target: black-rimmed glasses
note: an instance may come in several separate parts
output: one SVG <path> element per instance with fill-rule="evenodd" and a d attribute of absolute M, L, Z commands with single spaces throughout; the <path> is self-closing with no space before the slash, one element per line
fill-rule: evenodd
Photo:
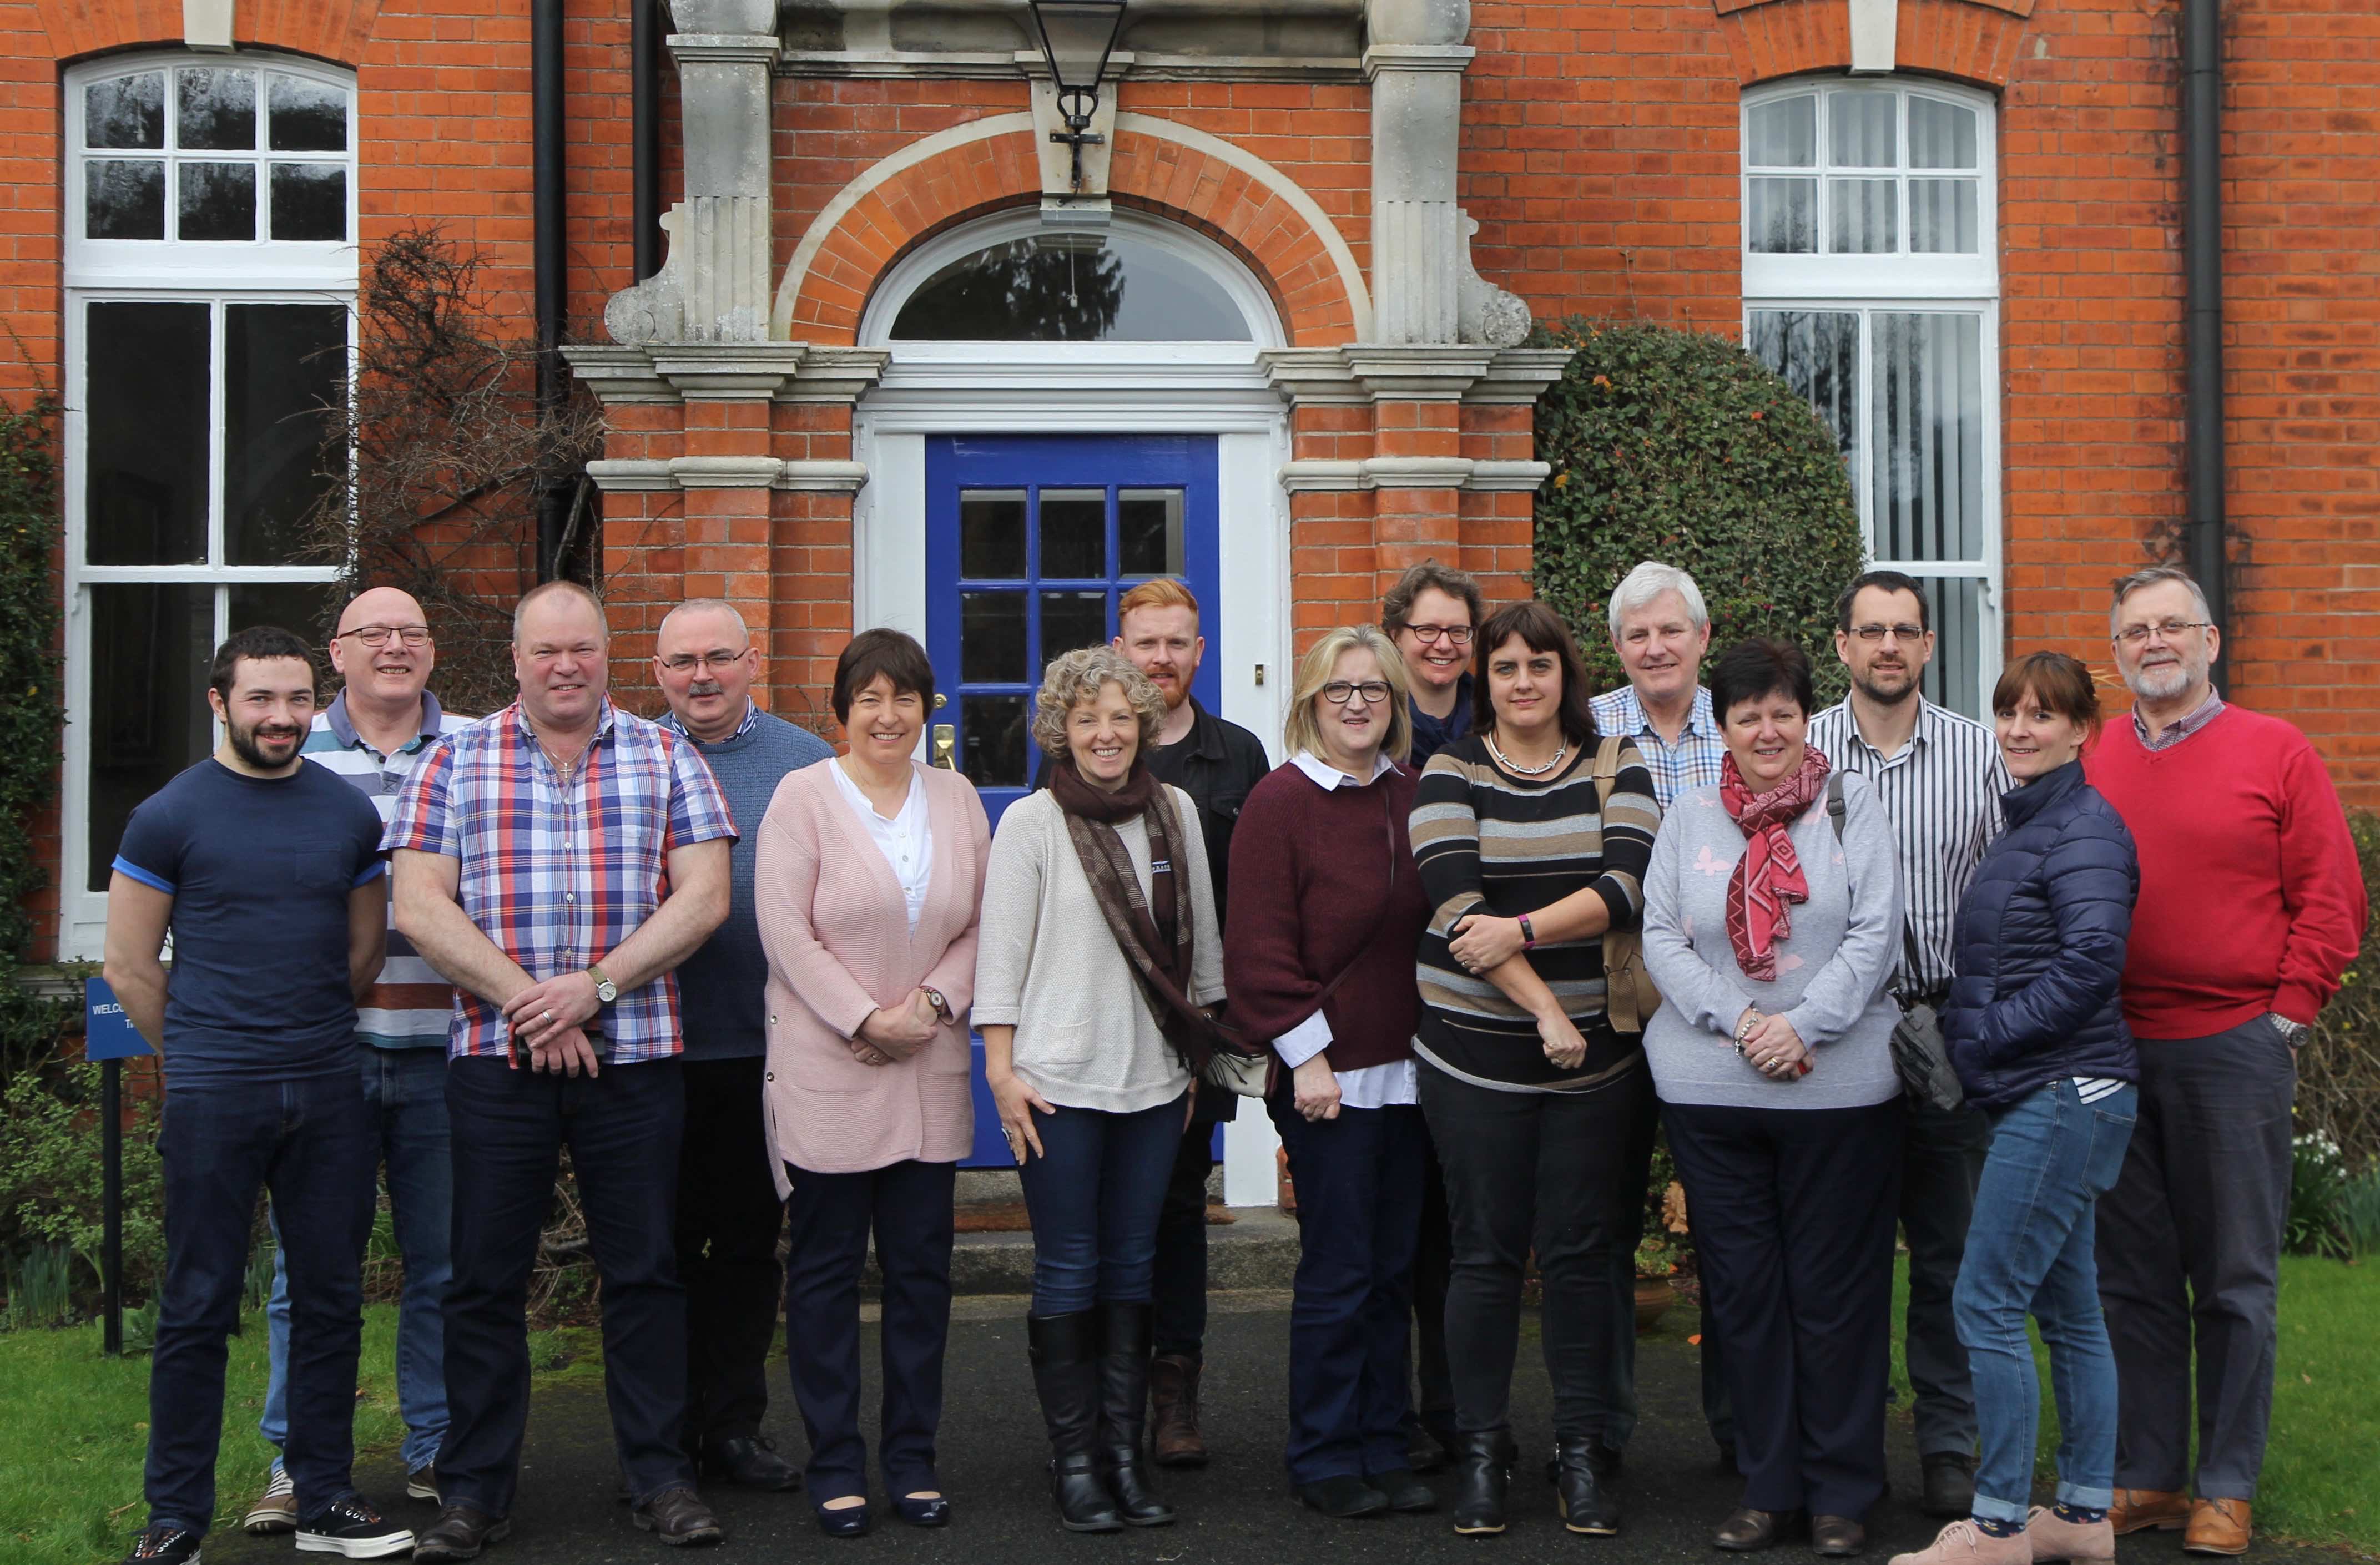
<path fill-rule="evenodd" d="M 1344 706 L 1360 698 L 1364 704 L 1374 705 L 1385 701 L 1390 694 L 1390 686 L 1386 681 L 1367 681 L 1364 682 L 1332 681 L 1321 687 L 1321 696 L 1334 704 Z"/>
<path fill-rule="evenodd" d="M 385 646 L 392 636 L 396 636 L 407 648 L 419 648 L 429 644 L 431 638 L 430 626 L 420 624 L 398 626 L 372 625 L 340 633 L 332 639 L 356 638 L 365 647 L 376 649 Z"/>

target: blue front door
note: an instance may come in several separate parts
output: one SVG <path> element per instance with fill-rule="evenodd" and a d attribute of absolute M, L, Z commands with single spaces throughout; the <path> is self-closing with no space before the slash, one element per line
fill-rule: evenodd
<path fill-rule="evenodd" d="M 1217 441 L 1210 436 L 944 436 L 929 439 L 927 449 L 928 649 L 948 704 L 933 715 L 933 749 L 974 781 L 995 826 L 1007 805 L 1028 792 L 1041 755 L 1030 737 L 1033 698 L 1047 661 L 1067 650 L 1108 641 L 1116 635 L 1115 602 L 1138 581 L 1163 575 L 1182 581 L 1202 603 L 1202 628 L 1212 649 L 1220 635 Z M 976 1141 L 966 1167 L 1013 1167 L 983 1076 L 979 1040 L 975 1058 Z M 1219 701 L 1212 660 L 1194 678 L 1193 692 L 1211 710 Z"/>

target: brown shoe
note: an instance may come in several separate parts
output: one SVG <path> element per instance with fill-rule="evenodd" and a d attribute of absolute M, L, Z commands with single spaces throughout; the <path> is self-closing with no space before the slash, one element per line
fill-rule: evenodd
<path fill-rule="evenodd" d="M 1208 1462 L 1208 1452 L 1199 1427 L 1199 1386 L 1201 1364 L 1197 1358 L 1182 1354 L 1157 1354 L 1150 1361 L 1149 1386 L 1151 1411 L 1151 1458 L 1160 1467 L 1201 1468 Z"/>
<path fill-rule="evenodd" d="M 1811 1517 L 1812 1549 L 1819 1557 L 1845 1559 L 1856 1557 L 1864 1551 L 1867 1541 L 1864 1524 L 1852 1519 L 1840 1516 L 1820 1514 Z"/>
<path fill-rule="evenodd" d="M 2183 1544 L 2186 1553 L 2235 1557 L 2247 1551 L 2252 1538 L 2251 1501 L 2233 1498 L 2201 1498 L 2192 1502 Z"/>
<path fill-rule="evenodd" d="M 2107 1517 L 2112 1532 L 2119 1536 L 2151 1528 L 2161 1531 L 2181 1529 L 2191 1519 L 2191 1502 L 2188 1496 L 2180 1492 L 2126 1488 L 2117 1488 Z"/>
<path fill-rule="evenodd" d="M 1807 1528 L 1807 1515 L 1799 1511 L 1770 1511 L 1741 1506 L 1721 1523 L 1712 1537 L 1713 1547 L 1726 1551 L 1745 1553 L 1763 1551 Z"/>

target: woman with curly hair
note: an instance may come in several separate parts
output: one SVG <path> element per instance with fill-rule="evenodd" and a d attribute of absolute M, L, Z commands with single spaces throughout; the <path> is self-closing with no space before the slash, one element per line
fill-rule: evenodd
<path fill-rule="evenodd" d="M 1209 1061 L 1214 1037 L 1208 1011 L 1223 998 L 1220 938 L 1197 812 L 1187 794 L 1154 781 L 1145 761 L 1166 711 L 1160 690 L 1118 651 L 1101 646 L 1066 653 L 1048 665 L 1036 701 L 1033 737 L 1055 760 L 1050 786 L 1010 806 L 997 827 L 987 872 L 973 1018 L 984 1037 L 986 1076 L 1020 1173 L 1035 1244 L 1034 1294 L 1028 1331 L 1035 1379 L 1051 1444 L 1050 1484 L 1063 1526 L 1077 1532 L 1165 1524 L 1175 1515 L 1154 1493 L 1139 1451 L 1151 1350 L 1151 1280 L 1160 1212 L 1198 1074 Z"/>

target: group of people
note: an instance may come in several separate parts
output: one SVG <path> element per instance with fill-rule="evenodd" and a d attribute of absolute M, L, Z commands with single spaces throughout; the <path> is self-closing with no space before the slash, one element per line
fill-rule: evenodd
<path fill-rule="evenodd" d="M 341 693 L 320 713 L 308 646 L 271 627 L 234 634 L 211 671 L 223 745 L 134 812 L 111 881 L 106 976 L 165 1063 L 166 1232 L 140 1560 L 194 1560 L 211 1520 L 225 1365 L 261 1190 L 279 1234 L 267 1435 L 283 1455 L 247 1523 L 345 1557 L 469 1560 L 507 1533 L 528 1415 L 528 1293 L 562 1151 L 568 1148 L 601 1288 L 607 1393 L 628 1513 L 667 1545 L 719 1541 L 700 1482 L 806 1491 L 826 1534 L 865 1534 L 875 1517 L 861 1425 L 861 1271 L 872 1246 L 882 1280 L 877 1480 L 900 1522 L 948 1523 L 937 1458 L 958 1164 L 973 1145 L 970 1031 L 1022 1184 L 1035 1247 L 1027 1339 L 1058 1521 L 1083 1533 L 1172 1522 L 1151 1467 L 1204 1462 L 1205 1207 L 1214 1128 L 1247 1097 L 1280 1128 L 1302 1224 L 1288 1353 L 1286 1469 L 1296 1498 L 1334 1519 L 1448 1508 L 1460 1534 L 1504 1532 L 1524 1280 L 1535 1266 L 1555 1426 L 1546 1471 L 1571 1534 L 1617 1533 L 1622 1453 L 1634 1425 L 1633 1267 L 1657 1134 L 1665 1132 L 1683 1184 L 1704 1291 L 1703 1409 L 1742 1496 L 1713 1544 L 1856 1555 L 1882 1492 L 1895 1231 L 1909 1241 L 1908 1353 L 1927 1511 L 1951 1523 L 1912 1565 L 2109 1559 L 2116 1533 L 2182 1526 L 2192 1551 L 2243 1551 L 2269 1405 L 2296 1049 L 2361 942 L 2366 904 L 2336 791 L 2301 734 L 2216 696 L 2205 600 L 2181 572 L 2152 568 L 2115 584 L 2110 644 L 2133 709 L 2104 725 L 2090 670 L 2054 651 L 2012 661 L 1984 728 L 1922 696 L 1935 642 L 1922 583 L 1871 570 L 1842 592 L 1834 639 L 1852 693 L 1821 712 L 1803 649 L 1758 637 L 1709 656 L 1709 615 L 1687 573 L 1647 562 L 1611 594 L 1608 630 L 1629 683 L 1596 697 L 1571 629 L 1541 602 L 1488 607 L 1471 577 L 1433 562 L 1406 573 L 1372 625 L 1329 631 L 1298 661 L 1279 765 L 1190 694 L 1203 649 L 1196 600 L 1163 578 L 1124 593 L 1114 643 L 1057 656 L 1033 700 L 1043 773 L 996 827 L 965 778 L 918 760 L 936 675 L 914 638 L 866 630 L 840 654 L 831 696 L 843 753 L 754 703 L 761 654 L 731 604 L 683 603 L 658 628 L 659 722 L 612 704 L 603 605 L 582 587 L 547 583 L 516 611 L 516 703 L 466 723 L 429 695 L 435 639 L 418 603 L 386 588 L 350 602 L 330 647 Z M 383 1162 L 407 1282 L 396 1345 L 409 1495 L 440 1507 L 418 1535 L 365 1499 L 350 1474 L 363 1256 Z M 783 1239 L 785 1343 L 810 1459 L 797 1470 L 761 1435 Z M 2027 1315 L 2049 1346 L 2062 1434 L 2055 1503 L 2030 1507 L 2037 1406 Z"/>

